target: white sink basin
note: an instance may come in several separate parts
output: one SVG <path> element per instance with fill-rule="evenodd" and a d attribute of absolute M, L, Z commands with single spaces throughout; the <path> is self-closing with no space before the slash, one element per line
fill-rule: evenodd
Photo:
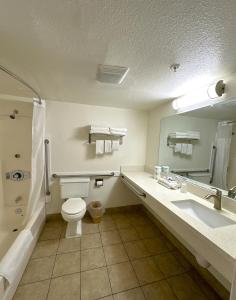
<path fill-rule="evenodd" d="M 221 214 L 217 211 L 209 208 L 201 204 L 196 201 L 191 199 L 186 199 L 188 200 L 183 200 L 175 201 L 171 202 L 187 214 L 212 228 L 216 228 L 236 224 L 236 222 L 228 218 Z"/>

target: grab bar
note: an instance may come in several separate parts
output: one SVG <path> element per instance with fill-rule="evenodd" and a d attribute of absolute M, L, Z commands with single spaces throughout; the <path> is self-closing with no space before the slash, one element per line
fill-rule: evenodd
<path fill-rule="evenodd" d="M 138 196 L 146 198 L 146 194 L 144 192 L 140 192 L 131 184 L 126 180 L 124 176 L 122 176 L 122 180 L 124 183 L 125 184 Z"/>
<path fill-rule="evenodd" d="M 100 173 L 88 173 L 72 174 L 57 174 L 55 173 L 51 176 L 54 178 L 60 178 L 64 177 L 62 178 L 73 177 L 98 177 L 96 176 L 101 177 L 110 177 L 115 176 L 115 172 L 106 172 L 102 173 L 102 172 Z"/>
<path fill-rule="evenodd" d="M 45 183 L 46 195 L 49 196 L 50 194 L 50 190 L 49 177 L 50 179 L 49 170 L 49 152 L 48 150 L 49 140 L 47 139 L 44 140 L 45 150 Z"/>

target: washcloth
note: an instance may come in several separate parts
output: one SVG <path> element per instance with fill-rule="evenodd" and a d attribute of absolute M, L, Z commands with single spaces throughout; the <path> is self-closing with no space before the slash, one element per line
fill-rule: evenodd
<path fill-rule="evenodd" d="M 117 151 L 119 148 L 119 141 L 117 140 L 113 140 L 112 143 L 112 151 Z"/>
<path fill-rule="evenodd" d="M 112 152 L 112 145 L 111 140 L 105 140 L 105 153 L 109 153 Z"/>
<path fill-rule="evenodd" d="M 96 155 L 104 154 L 104 140 L 96 140 Z"/>

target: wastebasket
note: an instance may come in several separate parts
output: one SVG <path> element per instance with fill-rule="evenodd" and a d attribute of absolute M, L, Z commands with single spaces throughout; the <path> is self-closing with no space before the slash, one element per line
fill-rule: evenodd
<path fill-rule="evenodd" d="M 101 219 L 105 211 L 104 207 L 103 207 L 101 202 L 99 201 L 92 201 L 88 206 L 88 210 L 91 217 L 94 223 L 100 223 L 101 221 Z"/>

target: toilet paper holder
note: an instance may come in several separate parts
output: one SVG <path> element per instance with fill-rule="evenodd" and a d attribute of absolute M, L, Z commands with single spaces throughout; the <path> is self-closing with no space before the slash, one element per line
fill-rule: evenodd
<path fill-rule="evenodd" d="M 98 187 L 102 187 L 103 185 L 103 178 L 96 178 L 95 181 L 95 186 Z"/>

